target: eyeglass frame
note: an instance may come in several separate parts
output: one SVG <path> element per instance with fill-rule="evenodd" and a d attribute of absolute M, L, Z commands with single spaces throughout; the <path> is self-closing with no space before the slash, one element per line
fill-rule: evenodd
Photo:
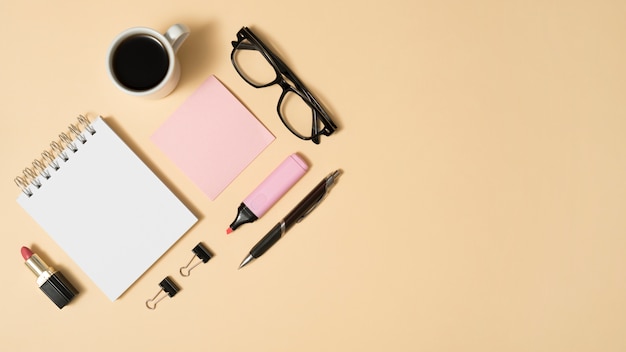
<path fill-rule="evenodd" d="M 242 79 L 255 88 L 264 88 L 277 84 L 282 88 L 282 92 L 277 104 L 277 112 L 282 122 L 292 134 L 303 140 L 311 140 L 316 144 L 320 144 L 320 135 L 330 136 L 337 128 L 337 126 L 310 91 L 305 86 L 292 70 L 255 35 L 249 28 L 244 26 L 237 32 L 237 41 L 231 41 L 233 48 L 231 55 L 231 62 L 235 69 Z M 265 58 L 275 71 L 277 77 L 272 81 L 265 84 L 257 84 L 247 79 L 238 66 L 235 59 L 235 54 L 237 50 L 257 50 Z M 312 131 L 311 136 L 305 136 L 293 129 L 283 116 L 281 112 L 281 105 L 285 97 L 288 92 L 292 92 L 300 97 L 312 110 Z M 319 129 L 319 121 L 324 128 Z M 243 43 L 246 39 L 250 43 Z"/>

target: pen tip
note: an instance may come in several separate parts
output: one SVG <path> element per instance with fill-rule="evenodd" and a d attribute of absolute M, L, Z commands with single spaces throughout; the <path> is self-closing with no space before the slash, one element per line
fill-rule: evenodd
<path fill-rule="evenodd" d="M 226 234 L 229 234 L 233 232 L 233 229 L 230 227 L 226 229 Z"/>
<path fill-rule="evenodd" d="M 248 255 L 241 263 L 238 269 L 240 269 L 246 265 L 254 259 L 255 258 L 251 255 Z"/>

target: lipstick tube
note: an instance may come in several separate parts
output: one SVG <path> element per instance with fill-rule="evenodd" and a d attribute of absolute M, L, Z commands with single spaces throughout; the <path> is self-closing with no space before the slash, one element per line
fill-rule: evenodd
<path fill-rule="evenodd" d="M 62 273 L 47 265 L 38 255 L 33 253 L 28 247 L 22 247 L 21 252 L 25 261 L 25 265 L 37 276 L 37 283 L 41 290 L 61 309 L 71 301 L 78 292 L 74 286 L 64 277 Z"/>

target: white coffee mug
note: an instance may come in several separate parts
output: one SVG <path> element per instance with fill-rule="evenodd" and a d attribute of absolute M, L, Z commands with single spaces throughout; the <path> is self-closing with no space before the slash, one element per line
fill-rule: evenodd
<path fill-rule="evenodd" d="M 107 54 L 107 72 L 110 78 L 117 87 L 127 94 L 152 98 L 161 98 L 166 96 L 174 90 L 180 78 L 180 64 L 176 57 L 176 53 L 188 36 L 190 32 L 189 28 L 182 24 L 174 24 L 163 35 L 152 28 L 140 27 L 129 28 L 118 35 L 110 45 Z"/>

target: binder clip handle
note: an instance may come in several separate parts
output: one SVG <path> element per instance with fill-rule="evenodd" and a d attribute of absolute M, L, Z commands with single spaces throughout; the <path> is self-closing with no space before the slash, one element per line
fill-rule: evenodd
<path fill-rule="evenodd" d="M 179 272 L 182 276 L 187 277 L 190 275 L 191 270 L 200 264 L 208 262 L 213 256 L 210 252 L 202 243 L 198 243 L 192 250 L 195 255 L 191 259 L 186 266 L 180 268 Z M 197 262 L 197 263 L 190 267 L 192 263 L 197 257 L 200 261 Z"/>
<path fill-rule="evenodd" d="M 162 280 L 159 284 L 161 290 L 152 298 L 147 300 L 145 304 L 148 309 L 154 310 L 157 304 L 166 297 L 173 297 L 179 292 L 179 288 L 168 276 Z M 164 291 L 166 293 L 162 297 L 158 298 Z"/>

